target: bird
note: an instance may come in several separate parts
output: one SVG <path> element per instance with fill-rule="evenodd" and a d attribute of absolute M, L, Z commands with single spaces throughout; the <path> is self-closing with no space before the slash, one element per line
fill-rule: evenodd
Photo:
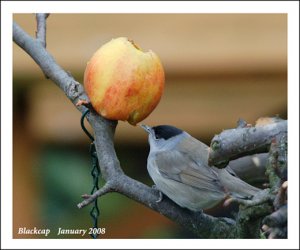
<path fill-rule="evenodd" d="M 169 125 L 160 125 L 151 127 L 143 124 L 141 126 L 148 134 L 148 141 L 150 145 L 150 151 L 147 160 L 147 170 L 157 189 L 166 196 L 180 206 L 195 212 L 207 210 L 219 205 L 227 199 L 231 198 L 246 199 L 251 199 L 260 189 L 250 185 L 236 176 L 232 169 L 228 166 L 222 169 L 208 166 L 209 147 L 186 132 L 176 127 Z"/>

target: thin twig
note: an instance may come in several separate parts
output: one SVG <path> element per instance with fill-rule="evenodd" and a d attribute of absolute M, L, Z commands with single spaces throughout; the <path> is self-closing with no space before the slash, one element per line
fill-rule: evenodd
<path fill-rule="evenodd" d="M 46 48 L 46 20 L 49 15 L 48 13 L 39 13 L 37 14 L 36 15 L 37 25 L 36 38 L 39 42 L 40 41 L 43 47 Z"/>
<path fill-rule="evenodd" d="M 82 198 L 86 198 L 76 206 L 80 209 L 86 206 L 91 203 L 96 199 L 101 196 L 109 192 L 112 192 L 113 190 L 111 184 L 110 186 L 110 182 L 107 182 L 104 186 L 91 195 L 86 195 Z"/>

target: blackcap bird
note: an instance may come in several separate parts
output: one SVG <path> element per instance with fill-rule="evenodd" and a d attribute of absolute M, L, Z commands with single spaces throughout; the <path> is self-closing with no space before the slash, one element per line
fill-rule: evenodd
<path fill-rule="evenodd" d="M 163 125 L 152 127 L 145 125 L 140 126 L 149 133 L 148 139 L 150 146 L 150 150 L 147 163 L 148 172 L 155 184 L 156 188 L 180 206 L 195 211 L 200 211 L 209 209 L 219 204 L 228 198 L 233 197 L 244 199 L 250 199 L 259 189 L 250 185 L 238 178 L 230 168 L 220 169 L 208 166 L 208 161 L 209 147 L 193 137 L 186 132 L 173 126 Z"/>

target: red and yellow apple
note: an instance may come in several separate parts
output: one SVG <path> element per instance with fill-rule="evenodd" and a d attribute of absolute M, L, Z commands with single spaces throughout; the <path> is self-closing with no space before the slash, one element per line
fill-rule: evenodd
<path fill-rule="evenodd" d="M 134 42 L 124 37 L 120 37 L 112 40 L 101 47 L 97 50 L 88 63 L 84 75 L 84 86 L 87 94 L 93 107 L 99 114 L 108 119 L 127 121 L 131 124 L 135 125 L 147 117 L 152 112 L 159 102 L 163 92 L 165 79 L 163 67 L 159 58 L 153 51 L 143 52 Z"/>

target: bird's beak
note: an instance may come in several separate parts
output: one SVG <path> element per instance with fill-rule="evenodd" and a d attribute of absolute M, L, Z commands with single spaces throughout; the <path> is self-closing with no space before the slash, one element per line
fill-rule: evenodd
<path fill-rule="evenodd" d="M 149 126 L 142 124 L 139 126 L 144 129 L 147 133 L 151 133 L 152 128 Z"/>

